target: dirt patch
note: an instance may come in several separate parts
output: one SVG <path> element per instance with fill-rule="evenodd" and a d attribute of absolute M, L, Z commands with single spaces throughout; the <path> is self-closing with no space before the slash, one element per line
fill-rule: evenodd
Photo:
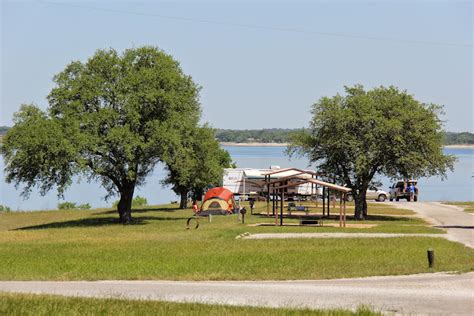
<path fill-rule="evenodd" d="M 395 233 L 350 233 L 328 232 L 315 233 L 311 232 L 303 232 L 299 233 L 263 233 L 251 234 L 247 233 L 237 236 L 236 239 L 278 239 L 301 238 L 319 238 L 323 239 L 328 238 L 386 238 L 409 237 L 424 237 L 443 238 L 438 234 L 417 234 Z"/>
<path fill-rule="evenodd" d="M 286 223 L 288 224 L 283 224 L 283 226 L 290 227 L 339 227 L 339 223 L 323 223 L 322 225 L 316 224 L 307 225 L 303 225 L 296 223 Z M 348 228 L 371 228 L 379 225 L 377 224 L 355 224 L 347 223 L 346 226 Z M 259 223 L 255 224 L 252 224 L 246 225 L 250 227 L 269 226 L 280 226 L 279 224 L 275 225 L 275 223 Z"/>
<path fill-rule="evenodd" d="M 346 223 L 346 227 L 349 228 L 370 228 L 378 226 L 378 224 L 358 224 Z M 327 224 L 324 226 L 339 227 L 339 224 L 335 224 L 333 223 L 331 224 Z"/>

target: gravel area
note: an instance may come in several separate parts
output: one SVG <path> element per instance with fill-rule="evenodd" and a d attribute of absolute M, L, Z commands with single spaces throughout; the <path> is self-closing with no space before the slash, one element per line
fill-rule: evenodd
<path fill-rule="evenodd" d="M 443 237 L 442 234 L 412 234 L 390 233 L 259 233 L 257 234 L 252 234 L 245 236 L 241 236 L 242 239 L 276 239 L 299 238 L 385 238 L 408 237 Z"/>
<path fill-rule="evenodd" d="M 202 281 L 198 282 L 182 281 L 87 281 L 64 282 L 42 281 L 0 281 L 0 291 L 49 294 L 88 297 L 113 297 L 133 299 L 158 300 L 181 302 L 196 302 L 214 304 L 247 305 L 254 306 L 308 308 L 339 308 L 354 309 L 363 304 L 377 311 L 392 312 L 404 314 L 423 314 L 472 315 L 474 310 L 474 273 L 459 274 L 434 273 L 405 276 L 394 276 L 312 281 Z"/>

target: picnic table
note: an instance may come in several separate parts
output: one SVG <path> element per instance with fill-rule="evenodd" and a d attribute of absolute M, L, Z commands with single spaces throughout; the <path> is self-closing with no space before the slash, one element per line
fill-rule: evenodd
<path fill-rule="evenodd" d="M 323 227 L 323 218 L 325 218 L 321 215 L 312 215 L 311 218 L 305 218 L 302 216 L 299 217 L 300 224 L 303 225 L 314 224 L 318 224 Z M 289 201 L 287 210 L 289 215 L 291 216 L 293 211 L 305 212 L 306 216 L 308 216 L 310 211 L 310 207 L 308 206 L 301 205 L 297 206 L 294 202 L 290 202 Z"/>
<path fill-rule="evenodd" d="M 292 210 L 297 211 L 302 211 L 306 213 L 307 216 L 309 213 L 309 207 L 307 206 L 297 206 L 294 202 L 290 202 L 288 205 L 288 215 L 293 215 L 291 214 Z"/>

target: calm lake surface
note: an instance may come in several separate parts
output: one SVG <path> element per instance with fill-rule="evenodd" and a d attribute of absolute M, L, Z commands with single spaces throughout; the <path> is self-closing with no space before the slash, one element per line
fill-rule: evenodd
<path fill-rule="evenodd" d="M 3 170 L 4 166 L 3 160 L 0 156 L 0 182 L 1 188 L 0 204 L 8 206 L 13 210 L 36 210 L 55 209 L 58 203 L 64 201 L 75 202 L 79 204 L 88 203 L 93 207 L 106 207 L 111 205 L 116 198 L 104 202 L 105 191 L 96 183 L 87 183 L 87 181 L 76 178 L 70 188 L 65 192 L 64 199 L 58 199 L 56 191 L 52 191 L 42 197 L 37 190 L 33 190 L 28 199 L 24 199 L 20 196 L 21 188 L 16 189 L 14 185 L 5 183 Z M 457 149 L 451 148 L 445 148 L 445 153 L 453 155 L 457 158 L 454 172 L 449 173 L 447 179 L 443 181 L 436 177 L 419 179 L 420 201 L 474 201 L 474 149 L 470 148 Z M 278 165 L 282 167 L 290 167 L 308 168 L 308 163 L 307 159 L 297 158 L 289 159 L 284 152 L 286 147 L 228 147 L 223 147 L 228 150 L 238 167 L 267 168 L 271 165 Z M 161 181 L 166 175 L 162 165 L 158 165 L 153 174 L 149 176 L 145 185 L 136 190 L 136 194 L 147 198 L 149 204 L 170 203 L 168 202 L 179 199 L 169 188 L 163 188 Z M 387 191 L 391 181 L 386 178 L 378 178 L 383 184 L 382 189 Z"/>

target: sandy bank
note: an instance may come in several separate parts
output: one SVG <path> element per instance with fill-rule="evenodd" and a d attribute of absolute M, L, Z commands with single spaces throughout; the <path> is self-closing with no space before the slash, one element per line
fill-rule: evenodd
<path fill-rule="evenodd" d="M 472 149 L 474 148 L 474 144 L 457 144 L 453 145 L 446 145 L 443 147 L 448 148 L 467 148 Z"/>

